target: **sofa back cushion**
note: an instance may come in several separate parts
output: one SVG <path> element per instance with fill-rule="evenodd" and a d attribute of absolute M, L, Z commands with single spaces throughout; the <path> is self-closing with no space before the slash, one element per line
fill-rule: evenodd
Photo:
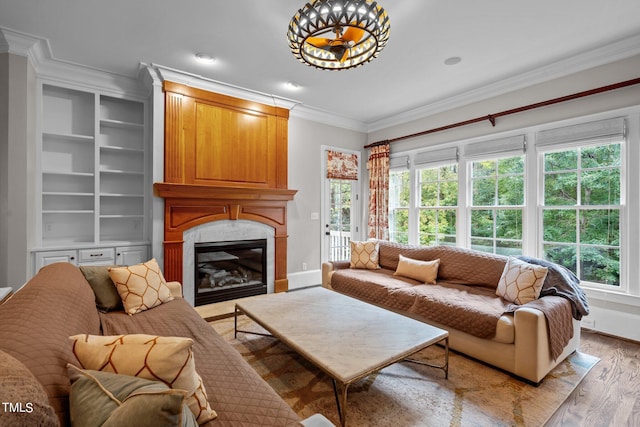
<path fill-rule="evenodd" d="M 400 254 L 413 259 L 428 261 L 439 259 L 438 280 L 467 285 L 476 285 L 496 289 L 507 260 L 506 256 L 498 255 L 467 249 L 449 246 L 416 246 L 384 241 L 380 241 L 379 258 L 379 263 L 382 268 L 393 270 L 397 269 Z"/>
<path fill-rule="evenodd" d="M 54 409 L 63 426 L 69 425 L 68 401 L 70 385 L 66 364 L 76 362 L 68 337 L 79 333 L 100 334 L 100 321 L 95 303 L 95 296 L 91 288 L 78 268 L 68 263 L 57 263 L 42 268 L 29 282 L 0 307 L 0 348 L 23 363 L 44 387 L 51 405 Z"/>

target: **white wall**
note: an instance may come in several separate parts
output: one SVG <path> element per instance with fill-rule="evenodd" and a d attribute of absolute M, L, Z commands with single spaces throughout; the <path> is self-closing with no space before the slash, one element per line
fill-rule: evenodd
<path fill-rule="evenodd" d="M 289 168 L 288 182 L 289 188 L 298 190 L 293 201 L 289 202 L 287 227 L 289 235 L 287 247 L 287 266 L 290 289 L 320 284 L 322 224 L 320 220 L 311 220 L 311 213 L 317 213 L 322 217 L 321 209 L 322 189 L 322 146 L 326 145 L 358 151 L 363 151 L 363 147 L 366 143 L 366 134 L 298 118 L 293 113 L 289 119 L 289 132 L 288 136 L 289 150 L 288 158 Z M 306 263 L 307 271 L 302 270 L 302 263 Z"/>
<path fill-rule="evenodd" d="M 31 209 L 34 185 L 34 170 L 33 155 L 35 136 L 35 73 L 28 59 L 22 56 L 5 53 L 0 55 L 0 128 L 2 133 L 0 137 L 0 166 L 1 171 L 0 187 L 0 286 L 9 286 L 17 289 L 29 278 L 29 243 L 33 237 L 32 232 L 35 218 Z"/>

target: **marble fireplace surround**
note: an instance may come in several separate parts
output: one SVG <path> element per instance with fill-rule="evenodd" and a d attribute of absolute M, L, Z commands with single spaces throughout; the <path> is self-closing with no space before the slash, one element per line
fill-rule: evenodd
<path fill-rule="evenodd" d="M 196 226 L 182 233 L 184 241 L 183 248 L 183 296 L 191 305 L 195 305 L 195 244 L 200 243 L 241 241 L 266 239 L 267 293 L 274 293 L 274 268 L 275 264 L 274 249 L 274 229 L 264 224 L 255 221 L 239 220 L 221 220 Z"/>
<path fill-rule="evenodd" d="M 198 242 L 267 238 L 268 263 L 267 282 L 268 292 L 280 292 L 288 290 L 287 267 L 287 202 L 292 200 L 297 190 L 254 187 L 236 187 L 166 183 L 154 183 L 155 195 L 165 198 L 164 237 L 164 275 L 168 281 L 182 281 L 185 298 L 193 305 L 194 293 L 193 277 L 194 267 L 193 243 Z"/>

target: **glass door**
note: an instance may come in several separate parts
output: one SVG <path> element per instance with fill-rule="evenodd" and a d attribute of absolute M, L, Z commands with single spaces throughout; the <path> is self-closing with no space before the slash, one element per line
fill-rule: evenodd
<path fill-rule="evenodd" d="M 324 192 L 323 225 L 323 248 L 322 253 L 323 261 L 338 261 L 350 259 L 350 240 L 357 240 L 359 235 L 359 229 L 357 221 L 358 203 L 358 192 L 359 180 L 338 178 L 331 177 L 331 172 L 325 176 L 323 182 Z M 346 152 L 342 150 L 338 153 L 353 157 L 354 161 L 348 163 L 358 165 L 359 152 Z M 324 159 L 331 159 L 332 155 L 327 155 L 328 151 L 332 153 L 335 160 L 336 151 L 325 148 Z M 331 165 L 324 168 L 331 171 Z"/>

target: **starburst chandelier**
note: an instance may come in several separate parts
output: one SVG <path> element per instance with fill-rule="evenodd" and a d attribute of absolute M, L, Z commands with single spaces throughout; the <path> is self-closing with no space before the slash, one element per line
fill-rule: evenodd
<path fill-rule="evenodd" d="M 390 24 L 386 11 L 373 0 L 315 0 L 309 2 L 297 12 L 290 22 L 287 35 L 290 49 L 295 57 L 305 64 L 322 69 L 337 70 L 353 68 L 364 64 L 377 57 L 389 40 Z"/>

